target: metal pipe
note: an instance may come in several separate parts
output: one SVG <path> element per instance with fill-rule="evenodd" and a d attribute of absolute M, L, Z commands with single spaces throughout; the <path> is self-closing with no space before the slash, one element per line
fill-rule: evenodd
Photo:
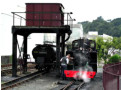
<path fill-rule="evenodd" d="M 13 12 L 13 27 L 14 25 L 14 24 L 15 20 L 14 22 L 15 16 Z"/>
<path fill-rule="evenodd" d="M 67 26 L 68 24 L 68 12 L 67 14 Z"/>
<path fill-rule="evenodd" d="M 20 18 L 20 27 L 22 23 L 22 18 Z"/>

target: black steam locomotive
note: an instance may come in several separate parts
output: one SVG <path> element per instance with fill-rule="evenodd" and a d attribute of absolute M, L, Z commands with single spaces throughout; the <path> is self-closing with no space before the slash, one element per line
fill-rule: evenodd
<path fill-rule="evenodd" d="M 96 76 L 97 68 L 97 56 L 96 45 L 95 41 L 86 39 L 77 39 L 79 40 L 74 40 L 72 43 L 72 49 L 67 51 L 66 54 L 70 54 L 74 59 L 73 60 L 73 64 L 68 65 L 68 70 L 65 70 L 64 72 L 66 76 L 67 77 L 71 77 L 77 79 L 77 78 L 80 79 L 84 78 L 83 79 L 86 77 L 87 78 L 94 78 L 95 74 Z"/>
<path fill-rule="evenodd" d="M 82 67 L 88 64 L 88 65 L 92 67 L 93 71 L 96 71 L 97 73 L 97 56 L 96 45 L 95 41 L 86 39 L 77 39 L 79 40 L 74 40 L 72 43 L 72 49 L 67 51 L 66 54 L 71 54 L 72 58 L 73 56 L 74 58 L 73 62 L 76 69 L 77 66 L 77 68 L 82 66 Z"/>

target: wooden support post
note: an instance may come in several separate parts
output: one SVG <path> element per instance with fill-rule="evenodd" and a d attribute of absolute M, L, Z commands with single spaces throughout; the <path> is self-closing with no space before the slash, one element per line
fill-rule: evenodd
<path fill-rule="evenodd" d="M 62 45 L 62 47 L 61 45 L 62 49 L 62 58 L 65 54 L 65 32 L 62 36 L 62 43 L 61 41 Z"/>
<path fill-rule="evenodd" d="M 56 55 L 57 59 L 56 57 L 57 65 L 56 63 L 57 66 L 55 67 L 59 68 L 60 64 L 60 34 L 57 33 L 56 38 Z"/>
<path fill-rule="evenodd" d="M 12 76 L 15 77 L 17 76 L 17 34 L 13 34 L 12 43 Z"/>
<path fill-rule="evenodd" d="M 23 73 L 26 73 L 27 71 L 27 36 L 25 34 L 24 39 L 24 47 L 23 56 L 24 62 L 23 69 Z"/>

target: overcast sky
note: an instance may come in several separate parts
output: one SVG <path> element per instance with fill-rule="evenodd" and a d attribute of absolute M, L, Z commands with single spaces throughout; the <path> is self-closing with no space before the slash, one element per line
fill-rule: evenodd
<path fill-rule="evenodd" d="M 1 50 L 0 51 L 0 55 L 5 55 L 5 54 L 9 55 L 11 54 L 12 42 L 11 26 L 12 26 L 12 16 L 11 12 L 21 11 L 25 11 L 25 3 L 29 3 L 33 2 L 38 3 L 62 3 L 64 5 L 66 13 L 67 12 L 73 12 L 73 13 L 72 17 L 76 19 L 76 22 L 74 23 L 85 21 L 91 21 L 95 19 L 99 16 L 102 16 L 105 20 L 117 18 L 121 17 L 121 0 L 2 0 L 0 4 L 0 39 L 2 43 L 0 46 Z M 6 15 L 7 14 L 9 15 Z"/>
<path fill-rule="evenodd" d="M 105 18 L 103 19 L 111 19 L 119 17 L 121 17 L 121 11 L 120 13 L 121 5 L 121 0 L 2 0 L 2 3 L 0 3 L 0 10 L 1 8 L 0 12 L 3 13 L 12 14 L 10 13 L 16 11 L 21 10 L 21 11 L 25 9 L 25 3 L 30 2 L 34 2 L 39 3 L 44 2 L 57 3 L 55 2 L 60 3 L 64 4 L 65 10 L 70 12 L 70 11 L 74 13 L 73 16 L 78 21 L 87 21 L 85 20 L 93 21 L 91 20 L 98 18 L 96 17 L 101 16 Z"/>

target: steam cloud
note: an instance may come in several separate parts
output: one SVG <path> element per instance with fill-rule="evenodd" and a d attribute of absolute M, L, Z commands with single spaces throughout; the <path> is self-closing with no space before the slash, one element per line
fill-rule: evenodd
<path fill-rule="evenodd" d="M 86 56 L 79 53 L 76 53 L 75 55 L 76 59 L 75 57 L 76 61 L 77 63 L 78 61 L 78 66 L 80 66 L 76 69 L 79 71 L 75 76 L 74 74 L 74 79 L 78 80 L 82 80 L 86 83 L 89 83 L 91 79 L 87 77 L 87 72 L 89 71 L 93 71 L 92 66 L 91 68 L 88 64 L 88 60 L 89 61 L 87 57 L 86 59 Z"/>
<path fill-rule="evenodd" d="M 88 64 L 87 66 L 79 68 L 79 72 L 78 73 L 74 75 L 74 79 L 78 80 L 82 80 L 86 83 L 89 83 L 91 79 L 92 78 L 88 78 L 87 73 L 89 71 L 93 71 L 92 66 L 91 68 Z"/>

